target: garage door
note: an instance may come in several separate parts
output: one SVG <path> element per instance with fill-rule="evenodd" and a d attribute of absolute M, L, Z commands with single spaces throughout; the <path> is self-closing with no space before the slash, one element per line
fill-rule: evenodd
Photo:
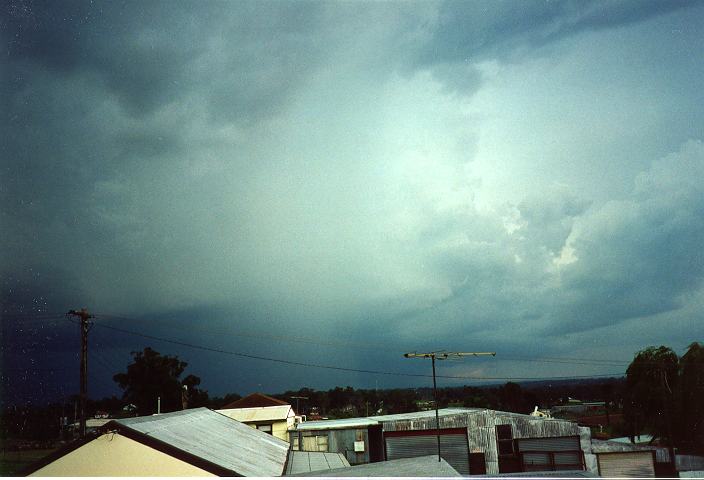
<path fill-rule="evenodd" d="M 582 454 L 579 441 L 579 437 L 573 436 L 569 437 L 553 437 L 518 439 L 517 442 L 518 450 L 521 455 L 524 471 L 577 470 L 583 470 Z"/>
<path fill-rule="evenodd" d="M 427 434 L 417 434 L 407 435 L 411 432 L 403 432 L 404 434 L 396 435 L 402 432 L 390 432 L 394 435 L 385 434 L 385 439 L 387 460 L 433 455 L 437 455 L 437 438 L 435 433 Z M 441 457 L 462 475 L 469 475 L 469 454 L 466 430 L 462 430 L 458 432 L 446 433 L 441 433 Z"/>
<path fill-rule="evenodd" d="M 603 453 L 597 454 L 599 473 L 601 477 L 631 477 L 650 478 L 655 477 L 655 470 L 654 466 L 653 455 L 651 451 L 643 451 L 641 452 L 625 452 Z"/>

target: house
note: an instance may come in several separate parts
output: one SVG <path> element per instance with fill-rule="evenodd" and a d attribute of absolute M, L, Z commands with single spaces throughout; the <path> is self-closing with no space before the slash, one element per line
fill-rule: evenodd
<path fill-rule="evenodd" d="M 461 475 L 510 473 L 528 471 L 595 471 L 595 457 L 585 458 L 584 452 L 589 448 L 591 437 L 589 429 L 570 421 L 482 409 L 460 408 L 447 408 L 438 410 L 441 457 Z M 411 413 L 300 423 L 290 433 L 292 449 L 344 453 L 351 465 L 437 454 L 437 443 L 435 411 L 421 411 Z"/>
<path fill-rule="evenodd" d="M 86 418 L 86 432 L 93 432 L 97 430 L 102 427 L 111 420 L 107 418 L 97 418 Z M 76 422 L 69 425 L 68 428 L 71 431 L 78 431 L 80 427 L 80 422 Z"/>
<path fill-rule="evenodd" d="M 224 406 L 216 411 L 238 421 L 288 442 L 288 430 L 294 427 L 294 423 L 302 421 L 301 417 L 297 417 L 291 405 L 285 402 L 260 393 L 255 393 Z"/>
<path fill-rule="evenodd" d="M 238 400 L 232 402 L 222 407 L 222 409 L 250 408 L 259 407 L 267 407 L 289 405 L 287 402 L 272 397 L 259 392 L 255 392 Z"/>
<path fill-rule="evenodd" d="M 269 477 L 282 475 L 288 458 L 288 443 L 252 428 L 207 408 L 197 408 L 158 415 L 111 420 L 98 431 L 61 449 L 33 466 L 27 473 L 32 476 L 224 476 L 248 476 Z"/>
<path fill-rule="evenodd" d="M 226 405 L 216 411 L 264 432 L 286 441 L 288 441 L 287 431 L 294 426 L 295 422 L 300 420 L 296 415 L 291 405 L 284 401 L 269 396 L 262 393 L 256 392 Z"/>
<path fill-rule="evenodd" d="M 288 430 L 294 427 L 297 418 L 293 410 L 290 405 L 283 405 L 279 406 L 261 407 L 246 408 L 220 409 L 216 411 L 233 419 L 288 442 Z"/>

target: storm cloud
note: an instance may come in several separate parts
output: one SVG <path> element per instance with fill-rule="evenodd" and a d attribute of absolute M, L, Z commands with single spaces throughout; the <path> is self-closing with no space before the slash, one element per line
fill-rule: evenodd
<path fill-rule="evenodd" d="M 454 2 L 432 3 L 236 2 L 8 2 L 2 15 L 2 190 L 3 365 L 34 359 L 37 375 L 48 365 L 71 365 L 76 359 L 70 324 L 44 325 L 36 315 L 85 306 L 105 316 L 95 321 L 152 335 L 250 354 L 358 368 L 425 373 L 421 364 L 405 364 L 400 354 L 411 349 L 497 350 L 497 360 L 446 366 L 448 374 L 502 377 L 621 373 L 623 368 L 588 365 L 545 365 L 509 359 L 544 355 L 629 360 L 633 352 L 654 342 L 680 348 L 701 337 L 704 214 L 703 67 L 697 53 L 704 48 L 702 4 L 687 2 Z M 407 379 L 336 373 L 241 359 L 153 343 L 155 349 L 182 356 L 212 393 L 285 390 L 300 387 L 408 385 Z M 95 395 L 114 392 L 109 375 L 129 362 L 129 352 L 152 342 L 95 328 L 92 334 L 99 351 Z M 75 388 L 75 379 L 53 382 L 44 376 L 40 393 L 3 372 L 4 387 L 16 397 L 63 395 Z"/>

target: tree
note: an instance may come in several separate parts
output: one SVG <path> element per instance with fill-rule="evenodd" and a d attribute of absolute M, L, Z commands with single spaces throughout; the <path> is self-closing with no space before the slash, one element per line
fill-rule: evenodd
<path fill-rule="evenodd" d="M 676 353 L 670 348 L 663 346 L 657 347 L 651 346 L 637 353 L 634 359 L 627 369 L 627 396 L 624 408 L 625 419 L 633 435 L 638 435 L 644 430 L 656 437 L 667 439 L 671 446 L 674 439 L 672 424 L 675 414 L 675 393 L 678 382 L 679 359 Z"/>
<path fill-rule="evenodd" d="M 682 448 L 698 453 L 704 453 L 704 344 L 695 342 L 690 344 L 686 353 L 682 356 L 680 364 L 681 365 L 680 392 L 682 414 L 678 416 L 682 420 L 680 431 Z"/>
<path fill-rule="evenodd" d="M 142 415 L 154 414 L 157 410 L 158 397 L 161 399 L 161 411 L 166 412 L 182 409 L 182 399 L 183 385 L 187 387 L 189 399 L 196 398 L 199 403 L 207 402 L 207 392 L 199 390 L 196 386 L 200 384 L 200 378 L 190 374 L 182 383 L 180 377 L 188 363 L 179 360 L 177 356 L 162 355 L 147 346 L 142 352 L 132 352 L 133 362 L 127 366 L 127 373 L 117 373 L 113 378 L 124 391 L 123 396 L 124 400 L 137 406 L 138 412 Z"/>

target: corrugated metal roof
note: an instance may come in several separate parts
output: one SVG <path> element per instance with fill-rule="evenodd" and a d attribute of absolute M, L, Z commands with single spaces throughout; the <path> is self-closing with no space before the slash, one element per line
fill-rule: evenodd
<path fill-rule="evenodd" d="M 388 422 L 419 419 L 424 418 L 435 418 L 435 410 L 428 410 L 426 411 L 422 411 L 398 414 L 395 414 L 367 417 L 378 422 Z M 460 408 L 444 408 L 438 410 L 438 415 L 443 416 L 456 415 L 461 414 L 474 413 L 483 411 L 482 409 Z"/>
<path fill-rule="evenodd" d="M 444 459 L 439 462 L 436 455 L 399 459 L 393 460 L 359 465 L 341 469 L 305 473 L 292 476 L 329 477 L 441 477 L 462 477 L 459 473 L 447 463 Z"/>
<path fill-rule="evenodd" d="M 257 430 L 207 408 L 197 408 L 165 414 L 113 420 L 107 427 L 114 425 L 128 429 L 169 445 L 188 454 L 195 456 L 243 476 L 281 476 L 287 457 L 288 443 L 273 436 Z"/>
<path fill-rule="evenodd" d="M 347 428 L 356 428 L 380 424 L 385 424 L 385 428 L 389 427 L 396 422 L 402 422 L 422 420 L 427 420 L 432 421 L 435 417 L 435 410 L 428 410 L 406 413 L 341 419 L 310 421 L 299 424 L 296 428 L 301 431 L 312 430 L 342 429 Z M 542 422 L 565 422 L 564 420 L 533 417 L 529 415 L 483 409 L 469 408 L 444 408 L 438 410 L 438 417 L 446 417 L 466 415 L 491 414 L 496 414 L 521 417 L 532 420 L 538 419 Z"/>
<path fill-rule="evenodd" d="M 586 470 L 563 470 L 561 471 L 538 471 L 524 472 L 504 473 L 488 475 L 476 475 L 476 477 L 511 477 L 509 478 L 518 477 L 541 478 L 563 478 L 567 479 L 576 478 L 599 478 L 599 476 Z"/>
<path fill-rule="evenodd" d="M 296 429 L 301 431 L 314 430 L 344 429 L 347 428 L 359 428 L 368 426 L 377 425 L 378 421 L 365 417 L 360 417 L 358 418 L 352 418 L 328 420 L 320 420 L 303 422 L 297 425 L 296 424 Z"/>
<path fill-rule="evenodd" d="M 599 439 L 592 439 L 592 443 L 591 448 L 593 453 L 625 452 L 640 451 L 646 450 L 648 451 L 652 451 L 656 450 L 656 446 L 640 445 L 618 442 L 598 440 Z"/>
<path fill-rule="evenodd" d="M 350 465 L 343 453 L 318 452 L 292 451 L 290 451 L 285 475 L 303 474 L 307 474 L 311 472 L 324 471 L 349 467 Z"/>
<path fill-rule="evenodd" d="M 222 409 L 216 410 L 216 411 L 241 422 L 251 422 L 268 421 L 285 420 L 290 416 L 294 415 L 290 405 L 283 405 L 279 406 L 262 407 L 246 408 Z"/>

